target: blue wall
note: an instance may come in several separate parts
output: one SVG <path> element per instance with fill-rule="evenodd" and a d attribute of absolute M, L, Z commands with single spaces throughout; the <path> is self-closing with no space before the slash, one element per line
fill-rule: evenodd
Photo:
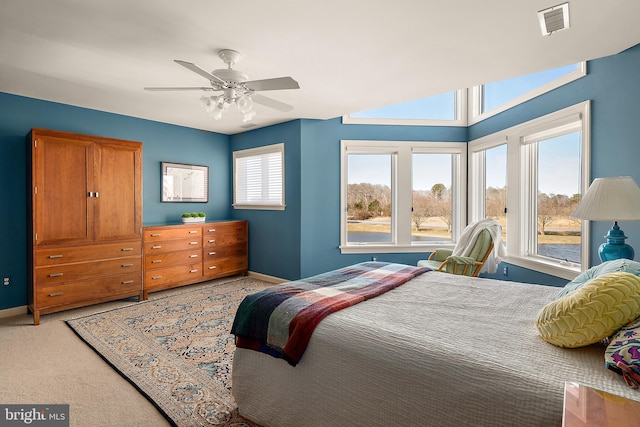
<path fill-rule="evenodd" d="M 0 285 L 0 309 L 27 305 L 27 201 L 26 168 L 27 144 L 25 138 L 31 128 L 42 128 L 139 141 L 143 143 L 143 224 L 148 225 L 156 223 L 179 222 L 182 213 L 186 211 L 205 211 L 209 219 L 226 219 L 230 217 L 231 196 L 229 191 L 230 167 L 229 137 L 224 135 L 55 103 L 7 94 L 0 93 L 0 180 L 0 200 L 2 204 L 0 215 L 0 277 L 11 276 L 12 283 L 9 287 Z M 160 165 L 161 161 L 177 162 L 206 165 L 210 168 L 210 198 L 208 203 L 160 203 Z"/>
<path fill-rule="evenodd" d="M 178 222 L 182 211 L 205 211 L 210 219 L 236 218 L 249 220 L 250 248 L 249 270 L 286 279 L 297 279 L 375 257 L 381 260 L 413 264 L 425 254 L 385 254 L 341 255 L 339 250 L 340 162 L 340 139 L 430 141 L 469 141 L 532 119 L 588 99 L 592 99 L 592 177 L 629 175 L 640 183 L 640 139 L 636 124 L 640 103 L 640 44 L 620 54 L 588 62 L 588 76 L 470 127 L 443 127 L 343 125 L 339 118 L 325 121 L 302 119 L 230 136 L 12 95 L 0 93 L 0 198 L 3 207 L 0 213 L 0 277 L 11 276 L 12 286 L 0 286 L 0 309 L 26 305 L 27 240 L 26 135 L 32 127 L 52 129 L 139 141 L 143 142 L 143 220 L 145 225 Z M 285 200 L 287 207 L 284 211 L 232 210 L 232 174 L 231 151 L 285 142 Z M 160 165 L 161 160 L 210 166 L 210 201 L 205 204 L 160 203 Z M 508 280 L 561 286 L 565 280 L 510 265 Z M 609 227 L 609 223 L 595 222 L 592 227 L 591 264 L 598 264 L 597 249 Z M 628 222 L 621 224 L 632 246 L 640 249 L 640 223 Z M 506 279 L 500 273 L 495 278 Z"/>

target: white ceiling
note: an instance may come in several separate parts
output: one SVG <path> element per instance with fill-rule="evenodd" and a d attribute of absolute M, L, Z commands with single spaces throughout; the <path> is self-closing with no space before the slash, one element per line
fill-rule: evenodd
<path fill-rule="evenodd" d="M 296 108 L 287 114 L 258 105 L 254 123 L 260 127 L 299 118 L 326 119 L 484 83 L 614 54 L 640 43 L 640 0 L 571 0 L 570 5 L 571 28 L 543 38 L 536 13 L 563 0 L 399 0 L 391 1 L 369 0 L 253 0 L 0 0 L 0 91 L 20 95 L 227 134 L 243 132 L 241 115 L 232 107 L 219 122 L 205 112 L 199 102 L 200 92 L 144 92 L 145 86 L 207 86 L 206 79 L 172 62 L 179 59 L 194 63 L 207 70 L 225 68 L 216 52 L 224 47 L 239 51 L 244 56 L 235 68 L 246 73 L 251 80 L 290 76 L 299 82 L 301 89 L 263 93 Z"/>

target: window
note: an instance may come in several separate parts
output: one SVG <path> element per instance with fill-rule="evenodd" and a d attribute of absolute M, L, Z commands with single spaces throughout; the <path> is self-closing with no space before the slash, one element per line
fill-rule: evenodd
<path fill-rule="evenodd" d="M 589 183 L 590 147 L 589 122 L 589 102 L 587 101 L 551 114 L 482 138 L 469 143 L 471 188 L 469 198 L 470 210 L 473 221 L 499 212 L 499 207 L 492 208 L 490 200 L 495 189 L 504 184 L 505 191 L 496 200 L 506 196 L 506 208 L 505 223 L 509 224 L 506 236 L 508 261 L 513 264 L 569 279 L 588 266 L 589 244 L 588 221 L 580 221 L 570 218 Z M 504 171 L 507 164 L 506 175 L 501 172 L 493 176 L 497 170 Z"/>
<path fill-rule="evenodd" d="M 485 145 L 484 149 L 476 149 L 471 155 L 470 171 L 475 171 L 472 187 L 476 190 L 471 192 L 469 202 L 472 208 L 470 222 L 474 222 L 484 218 L 493 218 L 502 225 L 503 241 L 506 242 L 507 234 L 507 142 L 499 138 Z"/>
<path fill-rule="evenodd" d="M 487 83 L 483 85 L 474 87 L 471 92 L 470 112 L 471 124 L 501 112 L 586 75 L 586 63 L 582 62 L 513 78 L 495 82 Z"/>
<path fill-rule="evenodd" d="M 341 253 L 406 252 L 424 252 L 435 246 L 451 245 L 464 227 L 466 207 L 466 143 L 438 143 L 391 141 L 341 141 L 342 166 L 341 191 Z"/>
<path fill-rule="evenodd" d="M 351 114 L 343 117 L 343 124 L 379 124 L 402 125 L 439 125 L 450 126 L 455 125 L 466 126 L 466 90 L 459 90 L 379 108 Z"/>
<path fill-rule="evenodd" d="M 234 201 L 233 205 L 235 209 L 250 209 L 281 210 L 285 209 L 284 196 L 284 144 L 281 143 L 267 146 L 233 152 L 234 182 Z"/>

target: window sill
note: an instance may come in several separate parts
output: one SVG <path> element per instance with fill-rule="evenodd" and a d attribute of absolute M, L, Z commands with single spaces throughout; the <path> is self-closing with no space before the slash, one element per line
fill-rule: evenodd
<path fill-rule="evenodd" d="M 548 261 L 542 258 L 526 257 L 516 257 L 510 256 L 503 260 L 504 262 L 546 274 L 566 279 L 571 281 L 581 273 L 580 267 L 568 265 L 564 265 L 559 262 Z"/>
<path fill-rule="evenodd" d="M 389 244 L 389 245 L 378 244 L 344 245 L 338 246 L 342 254 L 363 254 L 370 253 L 374 254 L 389 253 L 421 253 L 432 252 L 436 250 L 445 248 L 453 250 L 454 244 L 450 243 L 443 243 L 438 244 L 420 245 L 414 245 L 402 246 Z"/>

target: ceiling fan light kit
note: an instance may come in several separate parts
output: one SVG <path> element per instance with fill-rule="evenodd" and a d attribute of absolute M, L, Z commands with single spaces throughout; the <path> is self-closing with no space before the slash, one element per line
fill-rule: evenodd
<path fill-rule="evenodd" d="M 284 77 L 250 81 L 247 75 L 240 71 L 233 69 L 234 65 L 240 60 L 241 56 L 237 51 L 226 49 L 218 51 L 218 56 L 227 64 L 228 68 L 215 70 L 210 73 L 195 64 L 179 60 L 173 60 L 178 64 L 208 79 L 211 87 L 146 87 L 145 90 L 154 91 L 168 91 L 201 90 L 208 92 L 223 92 L 218 95 L 203 95 L 200 99 L 205 111 L 211 114 L 215 120 L 221 119 L 224 111 L 228 109 L 229 105 L 235 103 L 238 109 L 243 115 L 243 122 L 248 122 L 255 117 L 254 103 L 256 103 L 285 112 L 293 110 L 293 106 L 284 103 L 257 93 L 261 91 L 295 89 L 299 89 L 298 83 L 290 77 Z"/>

